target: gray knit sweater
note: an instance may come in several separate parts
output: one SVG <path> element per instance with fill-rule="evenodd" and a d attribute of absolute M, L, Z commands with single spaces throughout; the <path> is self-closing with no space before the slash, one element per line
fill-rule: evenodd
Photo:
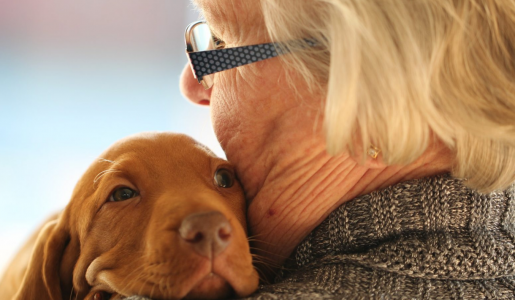
<path fill-rule="evenodd" d="M 447 175 L 405 182 L 359 197 L 340 206 L 299 245 L 288 263 L 284 266 L 273 284 L 262 286 L 250 299 L 515 299 L 515 184 L 507 190 L 484 195 L 465 187 L 462 182 Z M 132 296 L 131 300 L 144 299 Z"/>

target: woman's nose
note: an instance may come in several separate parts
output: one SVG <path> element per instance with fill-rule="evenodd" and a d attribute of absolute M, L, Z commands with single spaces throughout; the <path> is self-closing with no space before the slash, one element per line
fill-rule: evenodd
<path fill-rule="evenodd" d="M 189 64 L 186 64 L 181 75 L 180 84 L 181 93 L 188 99 L 192 102 L 196 104 L 203 105 L 209 105 L 210 103 L 211 93 L 212 89 L 205 90 L 202 85 L 198 83 L 197 79 L 194 78 L 192 71 Z"/>

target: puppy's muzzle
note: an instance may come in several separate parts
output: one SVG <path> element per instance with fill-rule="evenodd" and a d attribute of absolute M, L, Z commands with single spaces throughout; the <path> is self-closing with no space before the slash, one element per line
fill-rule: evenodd
<path fill-rule="evenodd" d="M 232 240 L 232 229 L 230 223 L 222 213 L 214 211 L 197 213 L 188 216 L 183 220 L 179 229 L 180 236 L 189 244 L 190 244 L 195 252 L 200 255 L 210 259 L 214 258 L 219 254 L 225 250 Z"/>

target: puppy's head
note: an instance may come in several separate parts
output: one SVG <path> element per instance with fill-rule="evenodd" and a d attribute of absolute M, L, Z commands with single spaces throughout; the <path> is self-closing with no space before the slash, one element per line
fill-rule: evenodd
<path fill-rule="evenodd" d="M 218 298 L 226 296 L 233 292 L 240 297 L 249 295 L 257 288 L 258 276 L 252 265 L 252 261 L 246 236 L 245 203 L 242 189 L 235 177 L 232 166 L 187 136 L 169 133 L 148 133 L 130 137 L 118 142 L 101 155 L 86 172 L 75 188 L 71 201 L 64 212 L 58 226 L 68 232 L 62 254 L 60 270 L 62 293 L 76 294 L 80 298 L 98 291 L 128 296 L 137 294 L 159 299 L 196 298 Z M 73 282 L 67 282 L 67 278 L 73 278 Z"/>

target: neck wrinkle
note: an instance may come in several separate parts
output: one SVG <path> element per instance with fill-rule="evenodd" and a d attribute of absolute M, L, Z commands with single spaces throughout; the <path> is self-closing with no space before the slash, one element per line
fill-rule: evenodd
<path fill-rule="evenodd" d="M 425 153 L 420 159 L 407 166 L 394 166 L 371 168 L 359 164 L 347 154 L 343 154 L 333 157 L 327 154 L 324 148 L 316 144 L 312 147 L 299 145 L 299 149 L 309 149 L 304 152 L 297 151 L 297 156 L 291 155 L 279 155 L 273 160 L 269 159 L 264 178 L 254 197 L 250 200 L 248 215 L 250 233 L 256 240 L 253 244 L 259 254 L 270 260 L 274 266 L 280 267 L 299 243 L 334 210 L 346 202 L 359 196 L 373 192 L 403 181 L 439 174 L 450 171 L 450 162 L 446 149 L 439 149 Z M 284 154 L 288 152 L 276 152 Z"/>

